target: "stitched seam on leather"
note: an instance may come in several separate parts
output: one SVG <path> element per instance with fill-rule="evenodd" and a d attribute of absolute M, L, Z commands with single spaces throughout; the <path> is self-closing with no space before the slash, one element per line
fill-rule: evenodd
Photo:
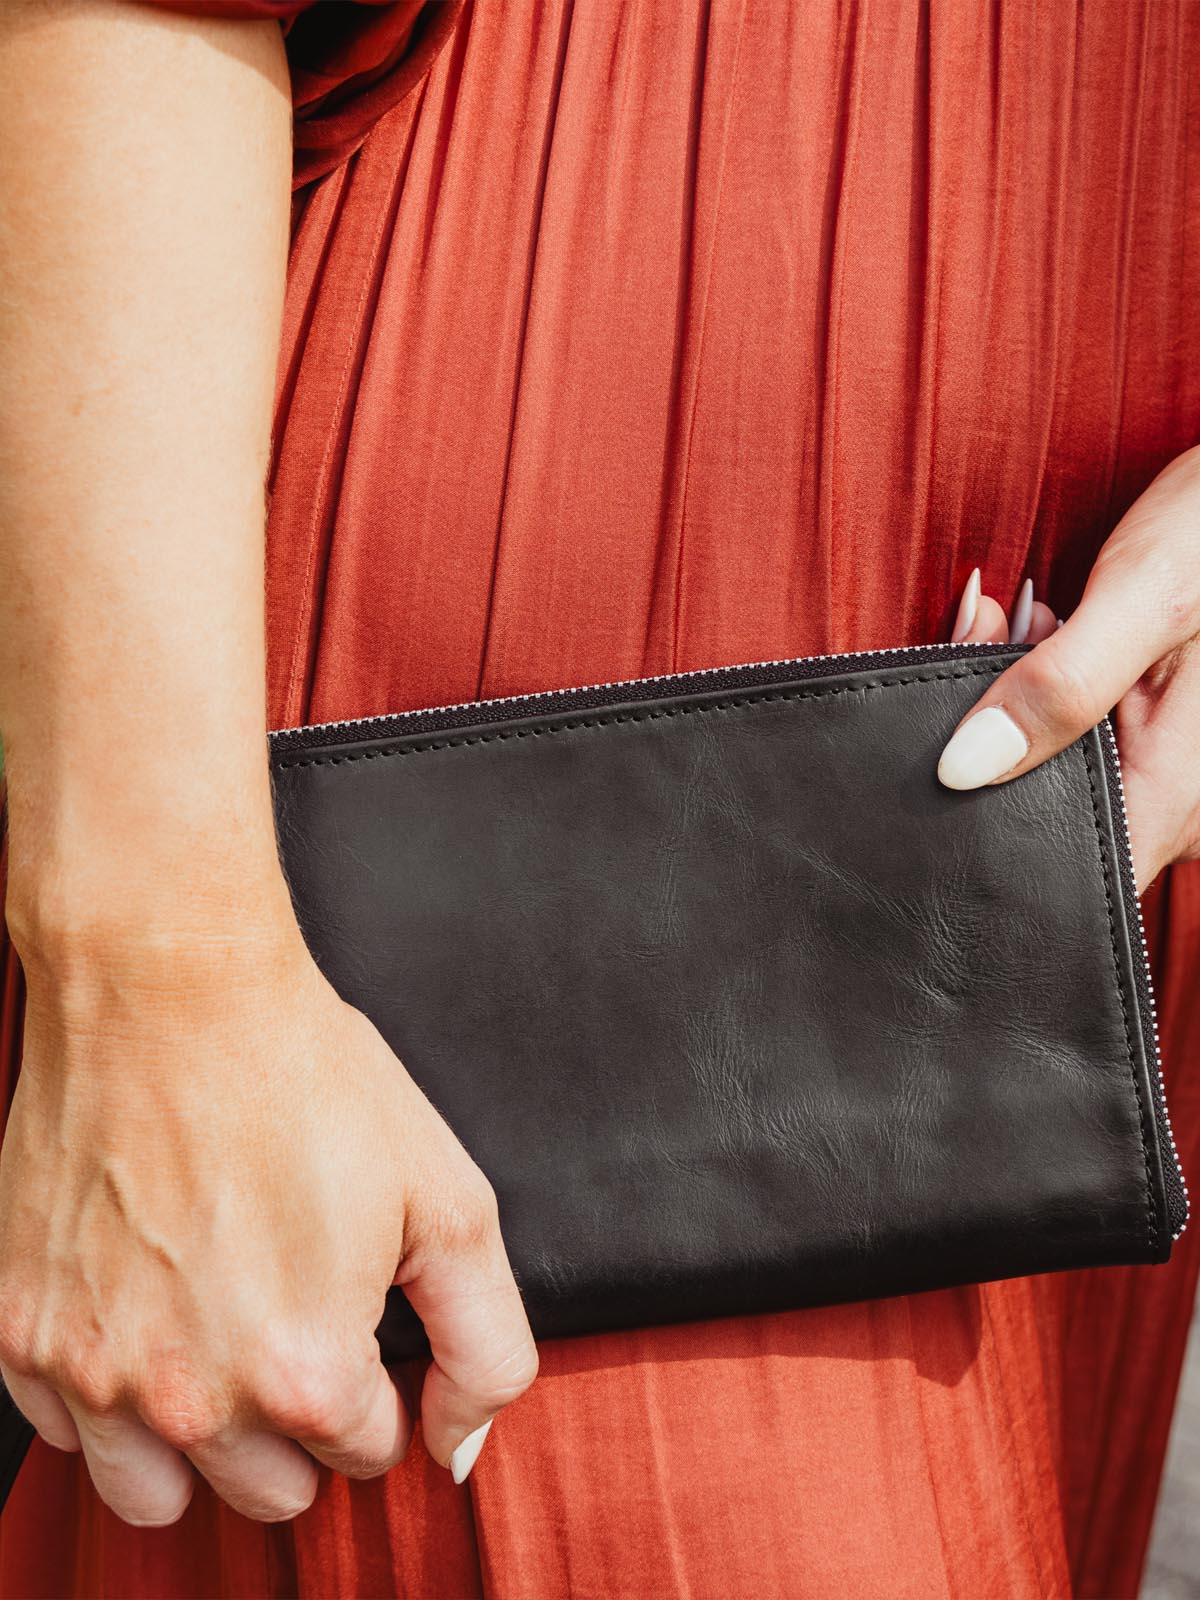
<path fill-rule="evenodd" d="M 1131 1075 L 1138 1113 L 1146 1178 L 1146 1198 L 1149 1240 L 1152 1255 L 1157 1253 L 1157 1207 L 1155 1201 L 1152 1166 L 1147 1137 L 1147 1116 L 1140 1085 L 1124 981 L 1122 976 L 1118 936 L 1111 887 L 1111 872 L 1089 746 L 1087 738 L 1082 743 L 1083 758 L 1089 782 L 1110 930 L 1110 937 L 1115 979 L 1120 1000 Z"/>
<path fill-rule="evenodd" d="M 1011 663 L 989 664 L 956 672 L 922 674 L 858 685 L 833 685 L 742 695 L 732 699 L 635 712 L 610 712 L 555 724 L 437 739 L 433 742 L 403 746 L 384 747 L 336 755 L 315 756 L 276 762 L 277 769 L 340 764 L 367 759 L 418 754 L 430 751 L 621 724 L 656 720 L 661 718 L 731 710 L 773 702 L 788 702 L 821 698 L 843 693 L 859 693 L 922 682 L 947 681 L 1000 673 Z"/>

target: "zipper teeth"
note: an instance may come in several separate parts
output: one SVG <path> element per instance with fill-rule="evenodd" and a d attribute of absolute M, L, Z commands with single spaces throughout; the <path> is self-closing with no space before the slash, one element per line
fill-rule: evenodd
<path fill-rule="evenodd" d="M 1173 1241 L 1178 1241 L 1190 1221 L 1190 1200 L 1187 1183 L 1183 1171 L 1171 1122 L 1165 1083 L 1155 1001 L 1151 982 L 1148 946 L 1140 901 L 1135 894 L 1134 899 L 1149 1001 L 1150 1021 L 1154 1044 L 1155 1066 L 1159 1088 L 1159 1102 L 1171 1152 L 1184 1200 L 1184 1218 L 1179 1228 L 1172 1236 Z M 1120 796 L 1120 827 L 1117 831 L 1131 880 L 1133 876 L 1132 846 L 1128 823 L 1125 792 L 1117 742 L 1110 719 L 1105 718 L 1102 725 L 1114 758 Z"/>
<path fill-rule="evenodd" d="M 947 650 L 996 649 L 995 641 L 970 641 L 956 644 L 948 642 L 899 646 L 722 665 L 638 678 L 614 680 L 564 688 L 530 691 L 514 695 L 342 719 L 275 730 L 272 736 L 326 731 L 339 728 L 360 728 L 383 722 L 395 722 L 405 718 L 517 704 L 524 701 L 585 694 L 622 687 L 636 688 L 640 686 L 685 679 L 692 680 L 732 670 L 747 671 L 769 667 L 802 666 L 818 661 L 842 660 L 921 652 L 926 653 Z"/>

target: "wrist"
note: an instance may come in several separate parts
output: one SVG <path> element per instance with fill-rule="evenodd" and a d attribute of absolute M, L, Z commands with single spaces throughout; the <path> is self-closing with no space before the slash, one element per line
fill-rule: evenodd
<path fill-rule="evenodd" d="M 192 884 L 161 883 L 154 898 L 92 897 L 85 902 L 65 896 L 35 903 L 9 896 L 5 909 L 9 935 L 31 992 L 51 986 L 61 998 L 73 998 L 84 1007 L 107 992 L 192 995 L 199 1004 L 206 993 L 224 996 L 311 963 L 281 876 L 257 890 L 246 883 L 237 900 L 226 900 L 220 907 Z"/>
<path fill-rule="evenodd" d="M 302 941 L 281 870 L 259 869 L 232 883 L 223 868 L 218 872 L 197 861 L 189 871 L 165 870 L 157 878 L 146 874 L 116 884 L 99 872 L 73 880 L 9 881 L 4 909 L 10 940 L 27 974 L 40 973 L 60 982 L 104 968 L 127 971 L 135 968 L 182 974 L 194 966 L 207 967 L 226 960 L 277 959 Z"/>
<path fill-rule="evenodd" d="M 155 784 L 112 780 L 115 765 L 97 774 L 94 783 L 50 782 L 11 757 L 7 767 L 9 854 L 4 912 L 13 946 L 26 969 L 46 971 L 57 980 L 104 965 L 163 967 L 218 958 L 223 951 L 260 949 L 265 953 L 291 946 L 300 938 L 277 850 L 264 750 L 262 772 L 216 774 L 211 764 L 197 763 L 199 779 Z"/>

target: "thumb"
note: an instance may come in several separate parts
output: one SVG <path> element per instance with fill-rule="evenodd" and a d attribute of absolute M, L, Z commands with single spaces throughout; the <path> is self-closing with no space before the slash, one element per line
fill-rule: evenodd
<path fill-rule="evenodd" d="M 537 1373 L 537 1353 L 503 1244 L 491 1186 L 476 1185 L 459 1193 L 456 1204 L 446 1208 L 435 1241 L 416 1251 L 398 1280 L 425 1328 L 433 1358 L 424 1379 L 421 1402 L 423 1433 L 430 1455 L 451 1469 L 456 1483 L 464 1480 L 479 1452 L 496 1413 L 524 1392 Z"/>
<path fill-rule="evenodd" d="M 1012 779 L 1048 760 L 1098 723 L 1149 668 L 1178 641 L 1170 638 L 1164 607 L 1137 592 L 1136 572 L 1127 561 L 1112 560 L 1096 564 L 1078 610 L 1060 627 L 999 676 L 957 728 L 941 754 L 937 777 L 950 789 L 967 790 Z"/>

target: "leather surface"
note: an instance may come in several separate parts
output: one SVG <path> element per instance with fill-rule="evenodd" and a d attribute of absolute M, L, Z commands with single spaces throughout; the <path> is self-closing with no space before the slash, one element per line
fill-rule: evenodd
<path fill-rule="evenodd" d="M 1136 934 L 1125 926 L 1099 731 L 1011 785 L 955 794 L 936 781 L 936 759 L 955 724 L 1011 656 L 917 663 L 732 693 L 702 693 L 356 744 L 275 753 L 273 775 L 281 853 L 306 941 L 337 990 L 370 1016 L 495 1185 L 507 1247 L 537 1336 L 869 1297 L 1085 1265 L 1165 1259 L 1171 1246 L 1134 972 Z M 379 1333 L 386 1360 L 420 1349 L 420 1328 L 395 1289 Z"/>
<path fill-rule="evenodd" d="M 4 1506 L 36 1433 L 33 1426 L 18 1409 L 2 1380 L 0 1380 L 0 1509 Z"/>

